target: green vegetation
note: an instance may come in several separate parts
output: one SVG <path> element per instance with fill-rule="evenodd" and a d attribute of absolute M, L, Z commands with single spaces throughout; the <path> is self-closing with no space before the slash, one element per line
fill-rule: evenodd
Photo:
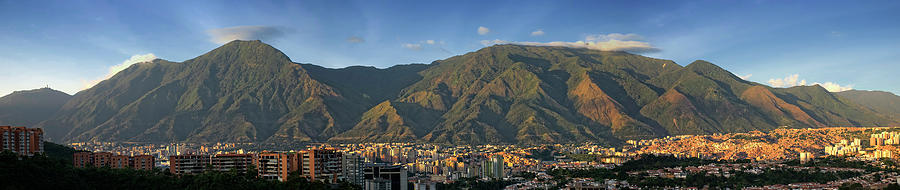
<path fill-rule="evenodd" d="M 563 182 L 568 178 L 618 179 L 627 181 L 632 184 L 650 187 L 670 187 L 674 186 L 693 187 L 702 187 L 707 186 L 714 189 L 725 188 L 738 188 L 754 186 L 761 186 L 775 184 L 785 184 L 803 182 L 816 182 L 820 183 L 859 176 L 862 173 L 852 172 L 836 172 L 832 173 L 812 171 L 795 171 L 791 169 L 782 169 L 766 170 L 759 174 L 747 173 L 740 171 L 735 171 L 731 177 L 722 177 L 710 175 L 703 173 L 687 175 L 684 179 L 675 179 L 655 177 L 649 177 L 643 172 L 636 175 L 629 175 L 628 172 L 633 172 L 664 168 L 695 166 L 705 165 L 714 163 L 721 164 L 730 162 L 696 159 L 697 158 L 681 159 L 668 156 L 645 156 L 640 159 L 629 161 L 620 166 L 613 169 L 564 170 L 552 170 L 548 173 L 557 181 Z M 744 160 L 739 162 L 748 162 Z"/>
<path fill-rule="evenodd" d="M 896 118 L 900 118 L 900 97 L 890 92 L 878 91 L 849 90 L 847 91 L 837 92 L 833 94 L 838 95 L 855 103 L 865 106 L 878 112 L 885 114 L 890 115 Z"/>
<path fill-rule="evenodd" d="M 318 142 L 378 142 L 417 141 L 454 144 L 533 144 L 591 142 L 609 145 L 621 144 L 625 140 L 684 134 L 702 134 L 774 129 L 779 126 L 804 127 L 839 126 L 880 126 L 900 123 L 900 118 L 891 118 L 836 96 L 817 86 L 785 88 L 772 88 L 740 79 L 726 70 L 706 61 L 696 61 L 684 67 L 669 61 L 621 52 L 608 52 L 577 48 L 498 45 L 427 64 L 401 65 L 384 69 L 360 66 L 337 69 L 295 63 L 277 49 L 258 41 L 233 41 L 200 56 L 180 63 L 158 60 L 133 65 L 105 81 L 78 94 L 52 118 L 37 125 L 44 128 L 47 137 L 58 141 L 211 142 L 301 143 Z M 572 155 L 581 159 L 592 158 Z"/>
<path fill-rule="evenodd" d="M 864 169 L 867 171 L 873 171 L 884 170 L 874 166 L 865 161 L 852 161 L 845 158 L 847 157 L 839 157 L 831 156 L 827 157 L 813 160 L 813 161 L 801 164 L 799 160 L 793 160 L 785 162 L 785 164 L 793 166 L 814 167 L 826 167 L 849 168 L 853 168 Z"/>
<path fill-rule="evenodd" d="M 347 183 L 332 185 L 319 182 L 310 182 L 295 173 L 290 176 L 286 182 L 273 181 L 255 178 L 254 172 L 242 173 L 236 171 L 224 172 L 208 172 L 196 175 L 187 175 L 180 177 L 174 176 L 167 172 L 158 170 L 150 171 L 127 169 L 93 168 L 73 168 L 70 161 L 44 156 L 26 157 L 21 159 L 11 152 L 5 152 L 0 155 L 0 189 L 360 189 Z"/>
<path fill-rule="evenodd" d="M 446 184 L 442 183 L 438 183 L 436 186 L 437 189 L 460 189 L 483 190 L 491 190 L 502 189 L 508 186 L 516 183 L 517 182 L 501 180 L 482 181 L 475 178 L 462 178 L 454 182 Z"/>
<path fill-rule="evenodd" d="M 64 145 L 56 144 L 51 142 L 45 141 L 44 144 L 44 152 L 45 156 L 54 159 L 61 160 L 66 163 L 70 163 L 71 165 L 73 158 L 73 154 L 77 151 L 70 147 Z"/>
<path fill-rule="evenodd" d="M 555 159 L 553 154 L 557 151 L 552 148 L 553 147 L 547 146 L 542 148 L 536 149 L 531 149 L 530 151 L 531 155 L 527 156 L 525 157 L 539 160 L 544 161 L 551 161 Z"/>
<path fill-rule="evenodd" d="M 677 167 L 698 166 L 711 164 L 732 163 L 741 163 L 748 162 L 745 160 L 729 162 L 716 160 L 708 160 L 697 158 L 676 158 L 671 156 L 642 155 L 640 159 L 631 160 L 624 163 L 620 166 L 618 166 L 613 169 L 602 169 L 574 170 L 561 170 L 563 169 L 551 170 L 548 174 L 553 176 L 578 177 L 586 177 L 598 179 L 613 179 L 625 176 L 625 172 L 641 171 L 653 169 Z"/>
<path fill-rule="evenodd" d="M 713 189 L 728 188 L 739 188 L 755 186 L 761 186 L 777 184 L 785 184 L 805 182 L 826 183 L 830 181 L 855 177 L 861 175 L 861 173 L 855 172 L 821 172 L 795 171 L 791 169 L 776 169 L 774 170 L 765 170 L 760 174 L 747 173 L 739 171 L 735 171 L 731 177 L 724 177 L 712 176 L 705 174 L 693 174 L 689 175 L 684 179 L 675 179 L 652 177 L 630 177 L 626 179 L 630 182 L 641 186 L 660 187 L 682 186 L 689 187 L 703 187 L 707 186 Z"/>
<path fill-rule="evenodd" d="M 676 158 L 672 156 L 665 156 L 643 155 L 641 158 L 623 163 L 618 169 L 624 171 L 639 171 L 653 169 L 673 167 L 677 167 L 698 166 L 711 164 L 734 163 L 748 163 L 750 160 L 725 161 L 715 160 L 711 160 L 696 158 Z"/>

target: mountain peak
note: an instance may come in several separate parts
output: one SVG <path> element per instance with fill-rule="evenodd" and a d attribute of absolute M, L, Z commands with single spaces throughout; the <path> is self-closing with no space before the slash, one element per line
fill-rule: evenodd
<path fill-rule="evenodd" d="M 686 68 L 703 69 L 712 69 L 716 68 L 717 69 L 721 69 L 721 68 L 714 64 L 710 62 L 703 60 L 695 60 L 695 61 L 687 65 Z"/>
<path fill-rule="evenodd" d="M 227 43 L 211 51 L 221 50 L 246 49 L 254 49 L 268 51 L 273 51 L 281 53 L 279 50 L 270 45 L 259 40 L 234 40 Z"/>
<path fill-rule="evenodd" d="M 236 45 L 269 45 L 259 40 L 234 40 L 224 44 L 223 45 L 223 46 Z"/>
<path fill-rule="evenodd" d="M 719 78 L 719 79 L 730 78 L 736 81 L 744 81 L 732 73 L 710 62 L 703 60 L 697 60 L 689 64 L 683 68 L 705 76 Z"/>
<path fill-rule="evenodd" d="M 48 119 L 68 101 L 72 96 L 56 90 L 44 87 L 39 89 L 16 91 L 6 96 L 0 97 L 0 125 L 30 126 L 36 124 L 41 121 Z"/>
<path fill-rule="evenodd" d="M 43 87 L 41 88 L 29 90 L 23 90 L 15 91 L 12 93 L 5 96 L 13 96 L 20 95 L 27 96 L 29 95 L 44 94 L 61 95 L 70 96 L 69 94 L 47 87 Z"/>
<path fill-rule="evenodd" d="M 194 59 L 207 58 L 211 58 L 215 60 L 225 60 L 248 59 L 273 58 L 290 61 L 289 57 L 279 50 L 270 45 L 258 40 L 245 41 L 243 40 L 234 40 L 208 52 Z"/>

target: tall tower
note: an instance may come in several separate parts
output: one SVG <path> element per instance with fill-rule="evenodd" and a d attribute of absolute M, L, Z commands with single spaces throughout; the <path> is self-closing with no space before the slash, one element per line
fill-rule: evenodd
<path fill-rule="evenodd" d="M 504 168 L 505 164 L 504 161 L 504 157 L 500 155 L 494 155 L 491 159 L 491 163 L 493 176 L 492 177 L 496 179 L 502 179 L 506 177 L 505 174 Z"/>

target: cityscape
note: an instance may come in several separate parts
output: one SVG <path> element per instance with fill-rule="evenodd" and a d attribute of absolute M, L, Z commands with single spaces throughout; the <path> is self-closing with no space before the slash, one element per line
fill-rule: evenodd
<path fill-rule="evenodd" d="M 748 189 L 835 189 L 847 184 L 864 184 L 863 188 L 880 189 L 900 182 L 900 175 L 895 171 L 897 164 L 884 161 L 894 159 L 898 156 L 893 154 L 900 145 L 900 128 L 842 128 L 792 129 L 779 129 L 769 132 L 758 132 L 704 135 L 685 135 L 646 140 L 628 141 L 620 146 L 606 146 L 594 144 L 563 144 L 532 146 L 508 145 L 485 145 L 473 146 L 406 143 L 314 144 L 292 149 L 259 146 L 252 143 L 225 143 L 203 144 L 181 143 L 159 144 L 97 142 L 67 144 L 75 149 L 85 151 L 74 153 L 75 167 L 92 167 L 131 168 L 143 170 L 164 170 L 176 175 L 188 175 L 212 171 L 226 172 L 233 169 L 244 173 L 254 169 L 260 178 L 285 181 L 290 173 L 297 172 L 305 178 L 333 183 L 346 181 L 368 189 L 434 189 L 438 185 L 473 178 L 480 180 L 502 180 L 510 183 L 505 189 L 545 189 L 549 188 L 582 189 L 683 188 L 704 188 L 687 186 L 645 186 L 625 180 L 570 177 L 560 180 L 549 174 L 555 170 L 613 169 L 633 160 L 638 160 L 651 155 L 679 159 L 695 158 L 704 162 L 687 166 L 676 166 L 630 171 L 626 175 L 642 178 L 684 179 L 696 175 L 736 178 L 737 172 L 761 175 L 776 170 L 788 170 L 796 172 L 840 173 L 854 176 L 821 183 L 805 182 L 744 187 Z M 816 166 L 802 165 L 832 159 L 866 163 L 862 167 Z M 148 160 L 153 163 L 153 168 L 141 165 Z M 873 173 L 869 168 L 878 168 L 886 170 Z"/>
<path fill-rule="evenodd" d="M 48 1 L 0 0 L 0 173 L 0 190 L 45 189 L 227 190 L 643 190 L 862 190 L 900 190 L 900 34 L 900 1 L 784 0 L 721 1 L 711 0 L 667 0 L 442 1 L 288 0 L 227 1 L 218 0 Z"/>

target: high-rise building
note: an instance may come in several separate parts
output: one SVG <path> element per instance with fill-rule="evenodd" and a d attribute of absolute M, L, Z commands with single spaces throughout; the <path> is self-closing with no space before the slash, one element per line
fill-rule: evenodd
<path fill-rule="evenodd" d="M 408 185 L 407 170 L 401 165 L 375 164 L 368 164 L 364 170 L 364 190 L 406 190 Z"/>
<path fill-rule="evenodd" d="M 44 154 L 43 137 L 43 133 L 42 129 L 38 128 L 15 127 L 7 126 L 0 126 L 0 143 L 2 143 L 1 151 L 10 151 L 20 156 L 32 156 L 36 154 Z"/>
<path fill-rule="evenodd" d="M 342 153 L 336 149 L 330 148 L 315 148 L 313 149 L 305 150 L 298 152 L 298 162 L 294 162 L 300 165 L 296 168 L 302 177 L 305 177 L 311 180 L 318 180 L 329 181 L 335 183 L 337 182 L 338 178 L 341 178 L 342 172 Z"/>
<path fill-rule="evenodd" d="M 207 166 L 211 164 L 210 160 L 210 156 L 206 155 L 194 155 L 190 154 L 188 155 L 177 155 L 169 157 L 170 168 L 170 172 L 177 175 L 190 174 L 203 173 L 207 168 Z"/>
<path fill-rule="evenodd" d="M 259 178 L 275 180 L 284 181 L 288 178 L 290 168 L 289 167 L 288 157 L 286 153 L 264 152 L 258 154 L 256 162 L 257 169 Z"/>
<path fill-rule="evenodd" d="M 365 159 L 362 155 L 350 153 L 351 154 L 342 154 L 342 177 L 347 181 L 353 184 L 362 185 L 364 184 L 364 178 L 363 171 L 365 167 Z"/>
<path fill-rule="evenodd" d="M 799 152 L 800 162 L 802 163 L 806 163 L 813 159 L 813 157 L 812 153 L 806 152 L 801 152 L 800 154 Z"/>
<path fill-rule="evenodd" d="M 436 190 L 436 183 L 432 181 L 428 180 L 419 180 L 414 183 L 414 190 Z"/>
<path fill-rule="evenodd" d="M 489 159 L 484 161 L 482 165 L 483 175 L 482 177 L 486 179 L 501 179 L 506 178 L 504 168 L 505 163 L 504 162 L 504 158 L 500 155 L 493 155 Z"/>
<path fill-rule="evenodd" d="M 873 157 L 876 158 L 892 158 L 892 155 L 890 150 L 877 150 L 873 152 Z"/>

